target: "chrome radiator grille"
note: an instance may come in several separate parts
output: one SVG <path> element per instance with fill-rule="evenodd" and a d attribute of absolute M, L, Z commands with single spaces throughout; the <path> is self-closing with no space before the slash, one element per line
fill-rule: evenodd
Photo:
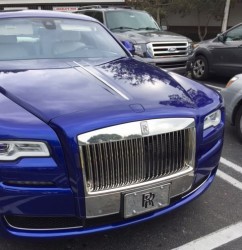
<path fill-rule="evenodd" d="M 167 42 L 157 42 L 155 43 L 151 43 L 147 45 L 149 50 L 152 54 L 154 58 L 167 57 L 173 57 L 184 56 L 188 55 L 188 43 L 186 42 L 173 42 L 175 43 Z"/>
<path fill-rule="evenodd" d="M 195 144 L 194 140 L 195 134 L 195 128 L 193 127 L 167 133 L 143 137 L 112 141 L 89 144 L 84 145 L 80 145 L 81 166 L 84 172 L 86 185 L 88 192 L 93 192 L 112 189 L 150 181 L 172 175 L 186 170 L 194 164 Z"/>

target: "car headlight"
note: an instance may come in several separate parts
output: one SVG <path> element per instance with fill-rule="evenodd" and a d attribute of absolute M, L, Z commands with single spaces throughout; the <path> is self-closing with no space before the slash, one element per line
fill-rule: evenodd
<path fill-rule="evenodd" d="M 220 110 L 216 110 L 216 111 L 206 116 L 204 120 L 204 130 L 208 128 L 214 126 L 212 127 L 216 127 L 221 121 L 221 112 Z"/>
<path fill-rule="evenodd" d="M 20 141 L 0 141 L 0 161 L 13 161 L 21 157 L 45 157 L 50 156 L 50 154 L 47 145 L 43 142 Z"/>
<path fill-rule="evenodd" d="M 230 79 L 228 83 L 226 84 L 226 88 L 227 88 L 233 84 L 233 83 L 239 79 L 239 77 L 235 76 L 234 77 Z"/>
<path fill-rule="evenodd" d="M 141 57 L 145 57 L 145 53 L 147 52 L 146 44 L 135 44 L 134 46 L 135 50 L 135 54 L 141 56 Z"/>
<path fill-rule="evenodd" d="M 188 42 L 188 54 L 192 54 L 194 50 L 195 47 L 193 42 Z"/>

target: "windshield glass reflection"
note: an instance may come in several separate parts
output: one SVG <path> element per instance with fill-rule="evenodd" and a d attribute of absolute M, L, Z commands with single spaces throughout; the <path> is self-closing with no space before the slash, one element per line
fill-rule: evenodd
<path fill-rule="evenodd" d="M 0 20 L 0 60 L 17 60 L 44 59 L 67 58 L 107 58 L 111 59 L 127 56 L 125 52 L 103 27 L 97 23 L 79 20 L 70 19 L 52 18 L 12 18 Z"/>

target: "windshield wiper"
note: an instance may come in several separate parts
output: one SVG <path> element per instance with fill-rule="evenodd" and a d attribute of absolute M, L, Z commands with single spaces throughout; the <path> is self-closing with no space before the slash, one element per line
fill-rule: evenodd
<path fill-rule="evenodd" d="M 135 28 L 123 26 L 121 26 L 119 27 L 109 29 L 112 31 L 115 30 L 124 30 L 124 29 L 137 30 Z"/>
<path fill-rule="evenodd" d="M 160 30 L 158 28 L 148 27 L 142 27 L 137 30 Z"/>

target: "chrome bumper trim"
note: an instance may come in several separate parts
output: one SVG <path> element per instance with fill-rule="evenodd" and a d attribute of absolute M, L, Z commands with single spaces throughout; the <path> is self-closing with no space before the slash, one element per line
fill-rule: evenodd
<path fill-rule="evenodd" d="M 155 119 L 143 121 L 139 121 L 127 123 L 122 124 L 96 130 L 85 133 L 78 136 L 78 142 L 80 146 L 93 144 L 97 144 L 107 142 L 121 141 L 131 137 L 134 139 L 135 138 L 145 137 L 178 131 L 184 129 L 191 128 L 195 127 L 195 122 L 193 118 L 165 118 L 163 119 Z M 104 137 L 101 135 L 117 135 L 116 137 L 108 136 Z"/>
<path fill-rule="evenodd" d="M 115 214 L 122 213 L 121 205 L 122 207 L 122 194 L 141 190 L 145 188 L 149 188 L 154 186 L 158 184 L 163 185 L 169 183 L 171 184 L 170 198 L 180 195 L 188 191 L 191 187 L 193 183 L 194 179 L 194 173 L 193 168 L 191 168 L 185 173 L 170 177 L 165 180 L 159 179 L 149 183 L 143 183 L 136 186 L 126 187 L 120 190 L 110 190 L 110 192 L 103 192 L 102 194 L 98 192 L 95 194 L 90 195 L 85 197 L 86 213 L 86 218 L 93 218 L 105 216 Z"/>

